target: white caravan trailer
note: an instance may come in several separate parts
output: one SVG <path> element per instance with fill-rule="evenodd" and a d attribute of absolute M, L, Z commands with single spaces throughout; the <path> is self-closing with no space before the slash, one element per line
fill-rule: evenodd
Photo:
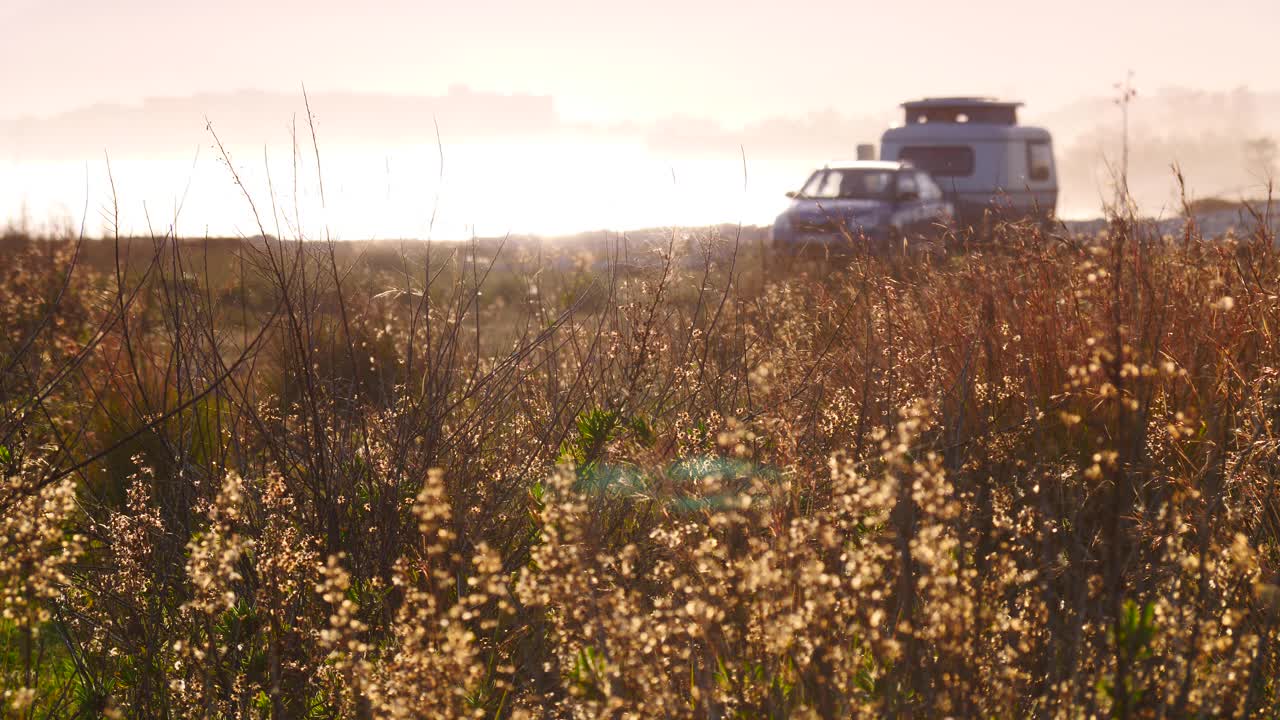
<path fill-rule="evenodd" d="M 1058 184 L 1050 134 L 1046 129 L 1017 125 L 1017 108 L 1022 104 L 983 98 L 932 98 L 904 103 L 905 125 L 884 132 L 881 142 L 881 159 L 907 161 L 931 174 L 955 207 L 957 225 L 962 228 L 984 229 L 988 218 L 1052 220 L 1057 204 Z"/>

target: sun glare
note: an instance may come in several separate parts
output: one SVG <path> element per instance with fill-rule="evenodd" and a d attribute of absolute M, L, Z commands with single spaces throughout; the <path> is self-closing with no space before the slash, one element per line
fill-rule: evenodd
<path fill-rule="evenodd" d="M 191 158 L 114 158 L 96 163 L 9 163 L 0 174 L 6 215 L 38 224 L 79 225 L 88 199 L 86 225 L 91 234 L 111 231 L 117 212 L 122 234 L 166 233 L 175 227 L 179 235 L 256 235 L 262 232 L 289 237 L 462 239 L 474 235 L 534 234 L 548 236 L 598 230 L 629 230 L 647 227 L 696 226 L 722 222 L 763 223 L 776 212 L 781 191 L 795 179 L 777 172 L 745 181 L 741 156 L 668 162 L 641 144 L 597 141 L 591 138 L 565 137 L 545 142 L 501 142 L 431 145 L 321 147 L 322 174 L 317 173 L 314 155 L 300 152 L 296 162 L 290 148 L 228 148 L 229 165 L 216 147 L 205 147 Z"/>

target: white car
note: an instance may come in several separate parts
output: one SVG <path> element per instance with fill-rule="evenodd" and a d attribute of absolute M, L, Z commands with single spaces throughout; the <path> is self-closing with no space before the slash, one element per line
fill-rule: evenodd
<path fill-rule="evenodd" d="M 860 247 L 878 250 L 899 248 L 905 242 L 937 237 L 951 226 L 953 208 L 936 182 L 925 172 L 906 162 L 857 160 L 829 163 L 813 172 L 799 191 L 787 193 L 792 203 L 776 220 L 773 230 L 774 247 L 786 253 L 816 248 L 832 251 L 849 250 Z"/>

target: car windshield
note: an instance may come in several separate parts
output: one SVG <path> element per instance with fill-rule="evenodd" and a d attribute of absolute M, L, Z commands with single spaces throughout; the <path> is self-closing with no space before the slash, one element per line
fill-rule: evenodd
<path fill-rule="evenodd" d="M 802 197 L 817 199 L 885 199 L 893 186 L 894 172 L 886 170 L 870 169 L 863 168 L 847 169 L 827 169 L 816 171 L 807 182 L 801 192 Z"/>

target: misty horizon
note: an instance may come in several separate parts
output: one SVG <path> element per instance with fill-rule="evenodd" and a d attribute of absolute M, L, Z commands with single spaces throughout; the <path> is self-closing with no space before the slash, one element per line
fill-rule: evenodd
<path fill-rule="evenodd" d="M 91 233 L 109 203 L 108 157 L 121 203 L 122 231 L 135 232 L 167 227 L 179 206 L 178 233 L 257 234 L 248 205 L 213 142 L 216 133 L 258 205 L 270 204 L 265 161 L 271 161 L 277 205 L 292 207 L 296 166 L 302 221 L 314 238 L 322 225 L 344 237 L 460 237 L 469 234 L 560 234 L 594 230 L 722 223 L 767 224 L 789 191 L 826 160 L 853 155 L 858 142 L 878 142 L 880 133 L 900 120 L 900 108 L 823 109 L 778 114 L 737 126 L 677 112 L 650 122 L 592 123 L 565 118 L 551 95 L 486 93 L 458 84 L 440 96 L 406 96 L 372 93 L 312 93 L 310 100 L 329 208 L 319 209 L 319 183 L 303 95 L 250 90 L 142 100 L 138 103 L 97 104 L 50 116 L 0 119 L 0 163 L 10 167 L 3 218 L 11 222 L 79 224 L 87 179 Z M 1266 158 L 1250 157 L 1249 142 L 1267 138 L 1280 121 L 1280 94 L 1237 89 L 1214 92 L 1172 88 L 1138 96 L 1131 107 L 1129 185 L 1143 212 L 1167 216 L 1179 207 L 1171 165 L 1181 166 L 1192 198 L 1254 199 L 1266 195 Z M 1062 186 L 1059 216 L 1076 219 L 1098 215 L 1113 192 L 1122 135 L 1119 108 L 1102 94 L 1055 108 L 1023 107 L 1022 123 L 1043 125 L 1054 133 Z M 362 222 L 358 211 L 372 206 L 386 223 Z M 295 167 L 294 132 L 300 149 Z"/>

